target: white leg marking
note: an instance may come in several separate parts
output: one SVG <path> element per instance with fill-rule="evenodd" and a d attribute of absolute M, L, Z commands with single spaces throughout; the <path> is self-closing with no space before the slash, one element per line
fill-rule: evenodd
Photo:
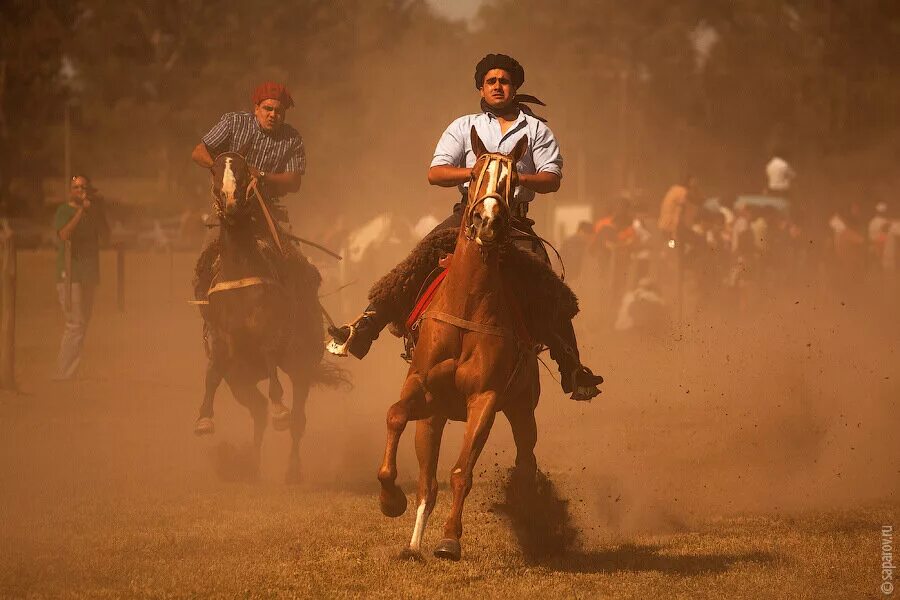
<path fill-rule="evenodd" d="M 222 190 L 226 198 L 226 207 L 233 205 L 235 202 L 235 195 L 237 187 L 236 180 L 231 166 L 233 159 L 228 156 L 225 160 L 222 185 Z"/>
<path fill-rule="evenodd" d="M 425 527 L 431 511 L 426 512 L 426 502 L 424 499 L 417 508 L 416 521 L 410 544 L 410 550 L 417 552 L 420 552 L 421 544 L 424 534 Z"/>

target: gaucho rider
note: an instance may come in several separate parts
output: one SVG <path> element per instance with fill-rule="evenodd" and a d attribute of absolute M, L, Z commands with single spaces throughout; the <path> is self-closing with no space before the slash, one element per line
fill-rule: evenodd
<path fill-rule="evenodd" d="M 282 236 L 288 223 L 286 210 L 278 201 L 279 197 L 299 190 L 306 165 L 306 159 L 303 141 L 297 130 L 285 123 L 285 112 L 295 104 L 285 85 L 273 82 L 263 82 L 252 91 L 253 112 L 227 112 L 192 151 L 192 159 L 202 167 L 212 168 L 215 157 L 224 152 L 235 152 L 243 154 Z M 287 259 L 283 264 L 286 268 L 280 275 L 290 279 L 296 295 L 302 300 L 302 306 L 315 313 L 321 326 L 317 293 L 320 277 L 318 271 L 285 239 L 281 240 Z M 218 253 L 217 244 L 213 240 L 204 250 L 198 265 L 195 292 L 198 299 L 204 299 L 214 276 L 214 263 Z M 255 217 L 259 240 L 270 244 L 272 240 L 262 216 Z"/>
<path fill-rule="evenodd" d="M 562 156 L 553 134 L 543 119 L 535 115 L 524 102 L 544 104 L 532 96 L 516 95 L 525 78 L 524 69 L 514 58 L 501 54 L 489 54 L 478 63 L 475 70 L 475 86 L 480 92 L 482 112 L 461 117 L 451 123 L 438 141 L 428 174 L 429 184 L 445 187 L 459 186 L 463 199 L 454 206 L 453 214 L 437 227 L 422 243 L 437 232 L 449 229 L 459 230 L 467 197 L 467 188 L 476 159 L 470 140 L 470 131 L 473 125 L 489 152 L 510 153 L 522 136 L 528 137 L 528 150 L 517 165 L 518 181 L 511 207 L 517 229 L 533 234 L 533 221 L 527 218 L 528 207 L 536 192 L 543 194 L 559 190 L 562 173 Z M 597 386 L 604 380 L 581 364 L 571 320 L 567 317 L 551 325 L 552 332 L 544 342 L 549 346 L 551 355 L 558 363 L 564 391 L 576 400 L 588 400 L 601 393 Z M 328 330 L 334 338 L 327 348 L 334 354 L 343 355 L 348 352 L 359 358 L 365 356 L 374 340 L 390 319 L 381 314 L 386 312 L 374 301 L 358 320 L 349 325 Z M 518 241 L 538 253 L 548 266 L 549 258 L 543 248 L 532 241 Z"/>

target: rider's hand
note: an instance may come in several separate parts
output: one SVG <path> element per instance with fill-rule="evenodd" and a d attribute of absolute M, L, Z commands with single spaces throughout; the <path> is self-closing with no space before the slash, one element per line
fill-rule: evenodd
<path fill-rule="evenodd" d="M 86 197 L 85 196 L 82 200 L 81 206 L 83 210 L 87 211 L 91 206 L 91 200 Z"/>
<path fill-rule="evenodd" d="M 248 165 L 248 168 L 251 175 L 254 179 L 259 180 L 261 179 L 261 171 L 257 168 L 251 165 Z"/>

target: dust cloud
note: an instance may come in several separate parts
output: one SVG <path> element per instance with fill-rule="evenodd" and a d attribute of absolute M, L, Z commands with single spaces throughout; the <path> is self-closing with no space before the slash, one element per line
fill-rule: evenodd
<path fill-rule="evenodd" d="M 738 513 L 826 510 L 897 501 L 900 484 L 896 403 L 900 395 L 900 358 L 897 353 L 896 287 L 851 300 L 818 285 L 779 288 L 747 311 L 711 309 L 690 312 L 653 337 L 612 332 L 610 302 L 597 287 L 580 279 L 574 284 L 584 311 L 575 321 L 585 363 L 606 377 L 603 394 L 588 405 L 566 399 L 551 373 L 543 372 L 537 460 L 571 510 L 583 538 L 685 530 L 704 519 Z M 218 493 L 217 459 L 238 454 L 250 437 L 250 416 L 221 388 L 216 405 L 217 434 L 211 439 L 195 439 L 190 432 L 201 398 L 204 361 L 199 315 L 186 304 L 194 253 L 129 255 L 126 312 L 116 312 L 113 256 L 104 252 L 102 286 L 80 379 L 68 385 L 48 382 L 61 324 L 53 292 L 52 255 L 28 251 L 20 257 L 20 396 L 3 396 L 0 474 L 4 539 L 23 540 L 30 534 L 65 529 L 59 503 L 84 507 L 130 497 L 168 498 Z M 351 127 L 368 133 L 366 147 L 341 147 L 341 111 L 325 109 L 329 81 L 307 94 L 301 82 L 293 82 L 299 108 L 287 116 L 304 134 L 311 161 L 303 192 L 287 200 L 297 234 L 341 249 L 348 231 L 385 210 L 407 226 L 429 212 L 442 219 L 456 200 L 456 191 L 429 187 L 424 177 L 435 141 L 452 118 L 478 109 L 470 78 L 471 65 L 494 47 L 486 39 L 457 53 L 442 45 L 437 56 L 397 49 L 375 62 L 355 66 L 341 83 L 344 93 L 368 95 L 367 109 L 352 116 Z M 375 475 L 383 448 L 385 411 L 397 398 L 406 367 L 399 357 L 403 345 L 385 331 L 363 363 L 348 359 L 353 389 L 313 389 L 307 406 L 308 426 L 301 448 L 303 489 L 372 493 L 372 518 L 376 520 Z M 536 200 L 537 232 L 550 234 L 542 220 L 553 203 L 571 200 L 610 172 L 590 173 L 606 152 L 580 134 L 577 114 L 592 102 L 589 96 L 566 97 L 554 81 L 554 66 L 523 48 L 530 92 L 542 96 L 567 158 L 586 155 L 587 164 L 569 161 L 561 194 Z M 323 302 L 337 321 L 353 319 L 365 305 L 366 291 L 376 277 L 403 257 L 413 240 L 404 239 L 383 248 L 353 271 L 309 250 L 325 276 Z M 475 486 L 500 486 L 499 470 L 513 464 L 514 450 L 506 422 L 499 418 L 479 465 Z M 287 461 L 287 436 L 268 428 L 259 485 L 280 484 Z M 428 95 L 419 102 L 396 102 L 396 73 L 416 73 Z M 460 446 L 462 427 L 453 424 L 445 432 L 439 473 L 444 482 Z M 400 481 L 411 492 L 416 471 L 410 426 L 401 444 Z M 644 193 L 654 207 L 669 181 L 661 174 Z M 210 107 L 209 124 L 234 104 Z M 612 196 L 596 192 L 596 207 L 612 206 Z M 202 188 L 204 176 L 199 168 L 194 178 Z"/>

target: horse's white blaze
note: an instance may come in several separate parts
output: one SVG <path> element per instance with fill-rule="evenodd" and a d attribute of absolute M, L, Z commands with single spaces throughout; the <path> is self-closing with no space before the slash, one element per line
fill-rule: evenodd
<path fill-rule="evenodd" d="M 225 161 L 222 184 L 222 191 L 225 195 L 226 201 L 226 207 L 233 205 L 235 202 L 235 196 L 237 188 L 237 184 L 235 176 L 231 166 L 233 158 L 227 157 Z"/>
<path fill-rule="evenodd" d="M 410 549 L 417 552 L 420 550 L 425 528 L 429 515 L 426 511 L 426 502 L 424 499 L 417 508 L 416 521 L 410 544 Z"/>
<path fill-rule="evenodd" d="M 491 221 L 494 217 L 495 211 L 497 208 L 497 202 L 496 198 L 491 197 L 486 199 L 483 204 L 482 215 L 483 218 L 486 223 Z"/>

